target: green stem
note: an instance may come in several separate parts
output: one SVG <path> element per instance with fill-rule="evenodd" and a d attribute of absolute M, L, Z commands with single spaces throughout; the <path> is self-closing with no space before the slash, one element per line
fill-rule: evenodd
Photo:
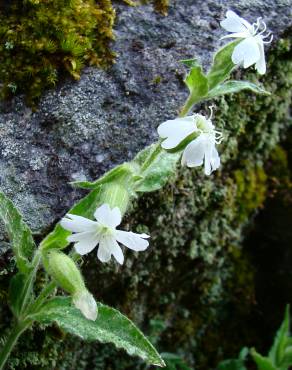
<path fill-rule="evenodd" d="M 150 153 L 146 159 L 141 167 L 141 172 L 143 172 L 147 169 L 160 153 L 162 151 L 161 144 L 160 146 L 161 142 L 160 140 L 156 145 L 158 146 L 154 149 L 154 151 Z"/>
<path fill-rule="evenodd" d="M 41 258 L 41 254 L 39 250 L 38 249 L 35 253 L 32 263 L 32 270 L 26 280 L 24 290 L 24 296 L 21 305 L 20 309 L 20 313 L 21 315 L 26 308 L 28 304 L 29 299 L 30 299 L 33 286 L 33 283 L 35 279 L 36 274 L 40 264 Z"/>
<path fill-rule="evenodd" d="M 191 95 L 189 95 L 189 96 L 185 103 L 181 109 L 180 114 L 179 112 L 179 117 L 183 117 L 187 115 L 190 110 L 192 109 L 193 105 L 197 103 L 200 100 L 194 100 L 193 96 Z"/>
<path fill-rule="evenodd" d="M 28 312 L 29 310 L 28 314 L 32 314 L 38 311 L 48 296 L 54 291 L 57 286 L 57 284 L 53 281 L 44 287 L 40 294 L 36 299 L 29 307 Z"/>
<path fill-rule="evenodd" d="M 0 353 L 0 370 L 4 369 L 4 367 L 11 352 L 15 346 L 17 341 L 20 336 L 32 323 L 32 321 L 27 321 L 20 323 L 16 324 L 10 333 Z"/>

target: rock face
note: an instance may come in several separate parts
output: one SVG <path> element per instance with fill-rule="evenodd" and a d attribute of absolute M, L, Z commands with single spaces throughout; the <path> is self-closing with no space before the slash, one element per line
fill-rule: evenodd
<path fill-rule="evenodd" d="M 204 66 L 209 66 L 212 52 L 220 45 L 221 30 L 219 24 L 227 9 L 233 9 L 251 22 L 261 15 L 276 37 L 268 56 L 268 74 L 261 80 L 272 96 L 258 96 L 244 93 L 217 99 L 216 126 L 224 130 L 225 139 L 220 148 L 222 168 L 210 177 L 204 176 L 202 169 L 182 170 L 162 191 L 141 197 L 134 205 L 123 226 L 132 230 L 151 232 L 151 248 L 138 256 L 127 252 L 124 266 L 98 263 L 94 253 L 84 260 L 83 268 L 88 287 L 97 299 L 118 308 L 134 320 L 148 335 L 161 352 L 180 353 L 192 368 L 203 370 L 215 368 L 219 359 L 236 356 L 243 345 L 265 350 L 262 340 L 279 326 L 279 321 L 266 333 L 261 308 L 257 306 L 257 293 L 254 288 L 254 266 L 242 246 L 246 225 L 256 210 L 260 208 L 277 183 L 289 189 L 289 170 L 283 149 L 273 150 L 287 134 L 290 118 L 292 62 L 288 31 L 291 26 L 291 1 L 211 1 L 178 0 L 171 3 L 167 18 L 155 13 L 147 5 L 135 8 L 117 4 L 116 43 L 112 46 L 118 53 L 116 64 L 106 71 L 86 68 L 79 83 L 67 81 L 43 97 L 37 111 L 33 112 L 17 97 L 11 104 L 3 103 L 0 118 L 0 172 L 1 188 L 17 205 L 38 236 L 44 234 L 83 193 L 71 187 L 68 182 L 79 179 L 95 179 L 117 164 L 133 158 L 137 152 L 157 139 L 156 128 L 163 120 L 175 117 L 187 94 L 183 81 L 184 71 L 178 60 L 195 56 L 200 58 Z M 52 326 L 45 331 L 41 328 L 25 335 L 10 360 L 8 369 L 145 370 L 144 365 L 109 346 L 96 344 L 85 344 L 78 339 L 66 337 Z M 0 297 L 4 302 L 0 307 L 0 333 L 5 332 L 10 323 L 9 311 L 5 303 L 11 265 L 5 253 L 0 259 Z M 246 78 L 255 80 L 255 75 L 251 70 Z M 280 318 L 283 307 L 276 308 Z M 277 170 L 269 172 L 274 163 Z M 0 243 L 3 252 L 5 243 Z"/>
<path fill-rule="evenodd" d="M 116 64 L 106 71 L 90 68 L 85 69 L 81 79 L 78 83 L 69 81 L 65 82 L 54 91 L 49 91 L 41 100 L 38 111 L 34 112 L 25 106 L 21 98 L 17 98 L 10 104 L 2 102 L 2 112 L 0 116 L 0 174 L 1 188 L 14 201 L 36 233 L 42 233 L 62 216 L 75 200 L 80 197 L 80 192 L 73 189 L 67 182 L 79 179 L 95 179 L 117 164 L 132 158 L 139 151 L 156 139 L 156 127 L 162 121 L 176 116 L 176 112 L 186 97 L 186 90 L 182 83 L 184 72 L 178 60 L 194 56 L 199 57 L 205 66 L 210 62 L 211 54 L 220 44 L 219 38 L 223 33 L 218 24 L 227 9 L 233 9 L 252 22 L 258 15 L 263 17 L 275 35 L 275 39 L 292 24 L 291 16 L 291 1 L 240 1 L 207 1 L 179 0 L 172 3 L 167 17 L 154 13 L 150 5 L 134 8 L 123 5 L 117 6 L 116 42 L 114 48 L 118 54 Z"/>

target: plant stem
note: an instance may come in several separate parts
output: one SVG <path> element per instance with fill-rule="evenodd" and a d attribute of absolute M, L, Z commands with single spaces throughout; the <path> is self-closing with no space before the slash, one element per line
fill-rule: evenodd
<path fill-rule="evenodd" d="M 29 298 L 30 298 L 34 280 L 41 260 L 41 254 L 39 250 L 38 249 L 35 253 L 32 263 L 32 270 L 27 278 L 26 283 L 25 281 L 24 295 L 21 306 L 20 313 L 21 313 L 21 315 L 27 306 Z"/>
<path fill-rule="evenodd" d="M 188 97 L 179 114 L 179 117 L 183 117 L 186 116 L 193 106 L 195 104 L 200 100 L 196 99 L 193 99 L 195 98 L 191 95 L 188 96 L 190 97 Z"/>
<path fill-rule="evenodd" d="M 0 353 L 0 370 L 4 369 L 5 364 L 19 337 L 32 323 L 32 321 L 27 321 L 20 323 L 16 324 L 10 333 Z"/>

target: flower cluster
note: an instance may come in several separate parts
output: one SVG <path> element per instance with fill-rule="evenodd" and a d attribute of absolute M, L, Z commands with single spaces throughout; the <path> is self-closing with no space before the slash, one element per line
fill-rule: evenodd
<path fill-rule="evenodd" d="M 103 204 L 94 213 L 95 221 L 76 215 L 68 214 L 61 220 L 61 227 L 73 233 L 67 239 L 70 243 L 74 243 L 75 251 L 81 255 L 89 253 L 98 245 L 97 257 L 102 262 L 109 262 L 112 255 L 120 265 L 124 263 L 124 256 L 119 243 L 135 251 L 142 251 L 148 248 L 148 235 L 119 230 L 115 228 L 121 223 L 122 217 L 119 207 L 112 208 L 107 204 Z M 162 140 L 161 147 L 165 150 L 180 150 L 183 145 L 181 164 L 190 167 L 195 167 L 203 165 L 205 174 L 209 175 L 220 167 L 220 158 L 216 147 L 223 139 L 222 133 L 216 129 L 212 121 L 213 110 L 210 106 L 211 113 L 209 118 L 197 113 L 189 116 L 166 121 L 159 125 L 158 134 Z M 266 25 L 260 17 L 252 24 L 240 17 L 234 12 L 230 10 L 226 12 L 226 18 L 221 22 L 221 26 L 231 34 L 222 38 L 237 38 L 241 41 L 235 46 L 232 55 L 232 60 L 235 65 L 242 65 L 247 68 L 254 64 L 257 71 L 261 74 L 266 73 L 266 67 L 264 51 L 264 44 L 272 42 L 271 32 L 266 33 Z M 264 41 L 269 37 L 269 41 Z"/>
<path fill-rule="evenodd" d="M 79 255 L 85 255 L 97 247 L 97 257 L 102 262 L 109 262 L 112 255 L 121 266 L 125 260 L 120 244 L 134 251 L 145 251 L 150 243 L 146 240 L 150 237 L 145 234 L 139 234 L 127 231 L 118 230 L 117 226 L 122 222 L 121 208 L 117 207 L 111 208 L 109 204 L 104 203 L 95 210 L 94 217 L 96 221 L 74 214 L 67 214 L 61 221 L 61 226 L 66 230 L 71 232 L 67 239 L 68 242 L 73 243 L 76 251 Z M 167 151 L 181 152 L 181 165 L 189 167 L 197 167 L 203 165 L 205 174 L 209 175 L 220 167 L 220 158 L 216 147 L 223 139 L 223 135 L 220 130 L 217 130 L 212 122 L 213 107 L 210 107 L 211 113 L 208 118 L 198 113 L 189 116 L 185 116 L 163 122 L 158 127 L 158 134 L 161 139 L 161 148 Z M 231 34 L 222 38 L 235 38 L 239 39 L 232 52 L 231 59 L 235 67 L 241 65 L 245 68 L 255 65 L 256 70 L 261 74 L 266 73 L 266 65 L 264 51 L 264 45 L 272 41 L 271 33 L 266 33 L 266 25 L 259 17 L 256 22 L 251 24 L 229 9 L 226 14 L 226 18 L 221 22 L 221 26 Z M 80 294 L 74 296 L 74 304 L 88 317 L 93 318 L 93 298 L 83 289 Z"/>

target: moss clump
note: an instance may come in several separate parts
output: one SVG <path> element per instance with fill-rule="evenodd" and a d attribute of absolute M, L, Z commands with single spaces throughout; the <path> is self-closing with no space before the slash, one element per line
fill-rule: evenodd
<path fill-rule="evenodd" d="M 261 207 L 265 201 L 266 195 L 266 188 L 267 176 L 262 166 L 258 165 L 251 166 L 246 163 L 246 167 L 242 170 L 237 169 L 234 173 L 234 176 L 237 187 L 236 201 L 238 204 L 239 210 L 238 221 L 240 222 L 245 221 L 253 210 Z"/>
<path fill-rule="evenodd" d="M 113 39 L 112 26 L 115 18 L 115 14 L 110 0 L 101 0 L 97 2 L 93 0 L 14 0 L 5 5 L 0 5 L 0 79 L 3 84 L 1 95 L 5 98 L 16 92 L 24 92 L 31 101 L 39 97 L 43 89 L 54 86 L 60 74 L 66 71 L 75 79 L 79 79 L 81 69 L 85 63 L 102 67 L 113 59 L 113 53 L 108 49 L 109 42 Z"/>

